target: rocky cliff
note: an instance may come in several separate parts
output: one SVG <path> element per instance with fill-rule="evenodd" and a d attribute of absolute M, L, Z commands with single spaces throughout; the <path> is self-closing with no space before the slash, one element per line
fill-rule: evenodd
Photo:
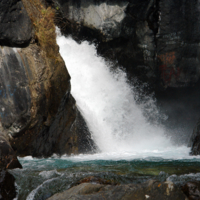
<path fill-rule="evenodd" d="M 84 38 L 92 40 L 98 39 L 99 46 L 98 47 L 99 53 L 107 57 L 118 61 L 127 71 L 132 76 L 136 76 L 149 83 L 157 89 L 161 89 L 169 87 L 184 87 L 195 84 L 199 79 L 199 62 L 198 58 L 199 44 L 199 17 L 200 13 L 197 1 L 185 1 L 183 0 L 178 2 L 173 0 L 168 1 L 160 0 L 150 1 L 152 0 L 117 0 L 113 1 L 95 0 L 78 0 L 74 1 L 70 0 L 53 0 L 54 4 L 61 12 L 66 21 L 65 31 L 74 34 L 79 40 Z"/>
<path fill-rule="evenodd" d="M 38 157 L 45 157 L 50 156 L 54 153 L 59 154 L 83 153 L 92 150 L 93 144 L 86 124 L 80 113 L 76 107 L 75 101 L 70 92 L 71 88 L 70 83 L 70 76 L 67 70 L 64 62 L 59 53 L 59 49 L 56 43 L 56 38 L 54 20 L 54 12 L 51 8 L 47 8 L 41 1 L 36 0 L 26 1 L 14 0 L 6 1 L 0 1 L 0 46 L 0 110 L 1 164 L 1 168 L 8 168 L 21 167 L 17 160 L 16 156 L 25 156 L 30 155 Z"/>

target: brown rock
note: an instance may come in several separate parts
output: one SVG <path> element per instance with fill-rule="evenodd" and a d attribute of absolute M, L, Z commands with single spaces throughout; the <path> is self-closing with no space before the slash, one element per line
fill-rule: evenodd
<path fill-rule="evenodd" d="M 40 0 L 23 1 L 24 6 L 32 22 L 35 36 L 28 47 L 21 49 L 15 49 L 8 47 L 4 47 L 0 48 L 0 108 L 0 129 L 6 137 L 10 136 L 9 141 L 11 145 L 9 150 L 12 149 L 16 152 L 16 155 L 24 156 L 31 155 L 37 157 L 46 157 L 50 156 L 54 153 L 60 154 L 74 154 L 87 152 L 92 150 L 93 143 L 90 137 L 90 134 L 86 124 L 81 114 L 75 106 L 75 101 L 71 94 L 70 76 L 67 70 L 64 62 L 59 53 L 59 49 L 56 43 L 56 37 L 54 21 L 54 11 L 50 8 L 46 8 Z M 6 161 L 7 165 L 14 167 L 14 165 Z M 11 152 L 7 152 L 9 157 Z M 15 159 L 13 156 L 13 164 Z"/>
<path fill-rule="evenodd" d="M 88 183 L 83 183 L 77 186 L 71 188 L 61 193 L 56 194 L 48 199 L 49 200 L 69 200 L 67 199 L 74 200 L 100 200 L 104 199 L 115 200 L 147 200 L 145 199 L 152 200 L 185 200 L 186 196 L 183 193 L 180 188 L 176 187 L 172 182 L 160 182 L 152 180 L 142 184 L 135 184 L 119 185 L 115 186 L 111 185 L 96 184 Z"/>

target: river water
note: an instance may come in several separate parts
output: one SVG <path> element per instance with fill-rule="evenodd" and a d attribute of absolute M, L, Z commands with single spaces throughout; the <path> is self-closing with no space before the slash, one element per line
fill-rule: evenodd
<path fill-rule="evenodd" d="M 178 184 L 182 184 L 189 180 L 200 180 L 200 156 L 189 156 L 190 149 L 184 144 L 180 145 L 176 145 L 176 143 L 165 128 L 160 122 L 165 120 L 166 116 L 160 113 L 156 106 L 155 100 L 151 97 L 146 97 L 146 99 L 140 102 L 139 91 L 128 83 L 126 75 L 121 69 L 113 69 L 112 65 L 97 55 L 95 45 L 85 41 L 80 44 L 76 43 L 72 38 L 66 38 L 58 34 L 57 41 L 60 47 L 60 52 L 65 62 L 71 76 L 72 94 L 75 98 L 79 109 L 83 115 L 91 132 L 92 137 L 98 148 L 98 153 L 72 156 L 63 156 L 60 158 L 55 155 L 51 158 L 47 159 L 36 159 L 31 157 L 19 158 L 24 169 L 9 170 L 15 177 L 18 190 L 18 197 L 15 199 L 40 200 L 44 200 L 56 193 L 64 190 L 78 183 L 82 178 L 90 176 L 96 176 L 117 183 L 140 183 L 153 178 L 163 181 L 170 180 Z"/>

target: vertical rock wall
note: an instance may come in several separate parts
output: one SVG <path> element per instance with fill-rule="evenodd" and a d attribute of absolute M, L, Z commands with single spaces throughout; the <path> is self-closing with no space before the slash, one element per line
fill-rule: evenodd
<path fill-rule="evenodd" d="M 94 145 L 90 137 L 89 131 L 80 113 L 76 107 L 74 99 L 71 94 L 70 76 L 67 70 L 64 62 L 59 53 L 59 49 L 56 43 L 56 39 L 53 10 L 44 6 L 41 1 L 35 0 L 26 1 L 14 0 L 0 1 L 0 76 L 0 169 L 21 167 L 16 156 L 23 156 L 30 155 L 38 157 L 45 157 L 50 156 L 54 153 L 60 154 L 82 153 L 92 151 Z"/>
<path fill-rule="evenodd" d="M 54 5 L 60 12 L 66 20 L 63 30 L 67 33 L 72 33 L 74 37 L 80 40 L 84 38 L 91 40 L 97 39 L 99 44 L 98 49 L 99 53 L 107 57 L 118 61 L 127 71 L 130 76 L 137 76 L 139 79 L 148 83 L 156 89 L 160 90 L 169 87 L 186 87 L 195 84 L 199 79 L 200 74 L 199 65 L 199 20 L 200 13 L 199 6 L 199 2 L 194 0 L 190 1 L 183 0 L 179 1 L 172 0 L 168 1 L 160 0 L 117 0 L 113 1 L 95 0 L 79 0 L 75 1 L 69 0 L 54 0 Z"/>

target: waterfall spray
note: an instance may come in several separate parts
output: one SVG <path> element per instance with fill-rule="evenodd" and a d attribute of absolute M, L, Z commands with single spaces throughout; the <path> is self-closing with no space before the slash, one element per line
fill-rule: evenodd
<path fill-rule="evenodd" d="M 164 127 L 157 123 L 151 124 L 144 115 L 143 111 L 144 105 L 137 104 L 134 97 L 136 95 L 127 81 L 125 72 L 119 69 L 114 72 L 110 70 L 108 63 L 101 57 L 97 55 L 95 45 L 91 44 L 85 41 L 80 44 L 76 43 L 72 38 L 66 38 L 63 36 L 58 36 L 57 41 L 60 47 L 60 52 L 65 62 L 71 76 L 72 94 L 75 98 L 77 102 L 77 105 L 81 111 L 87 123 L 92 135 L 92 137 L 102 153 L 131 154 L 131 155 L 146 154 L 150 155 L 157 152 L 172 151 L 178 148 L 173 145 L 168 137 L 166 136 Z M 188 153 L 189 150 L 185 147 L 180 147 L 184 149 L 184 153 Z"/>

